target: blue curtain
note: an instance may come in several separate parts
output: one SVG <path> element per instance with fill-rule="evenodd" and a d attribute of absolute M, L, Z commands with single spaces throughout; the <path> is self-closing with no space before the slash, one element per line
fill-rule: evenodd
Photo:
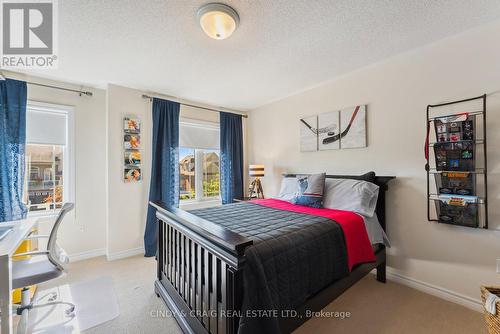
<path fill-rule="evenodd" d="M 27 213 L 26 205 L 22 202 L 24 186 L 25 164 L 26 119 L 27 89 L 26 82 L 8 79 L 4 80 L 0 80 L 0 195 L 0 222 L 24 219 Z"/>
<path fill-rule="evenodd" d="M 179 118 L 180 104 L 175 102 L 154 98 L 152 106 L 153 122 L 152 161 L 152 165 L 149 200 L 152 201 L 161 201 L 170 206 L 178 206 L 179 202 L 179 152 L 178 148 L 179 144 Z M 156 255 L 157 247 L 157 234 L 158 230 L 156 222 L 156 210 L 150 206 L 148 206 L 147 218 L 144 239 L 146 257 L 151 257 Z"/>
<path fill-rule="evenodd" d="M 242 116 L 236 114 L 220 112 L 220 135 L 221 157 L 220 167 L 221 171 L 221 195 L 223 204 L 232 203 L 234 199 L 243 199 L 243 146 L 242 123 Z"/>

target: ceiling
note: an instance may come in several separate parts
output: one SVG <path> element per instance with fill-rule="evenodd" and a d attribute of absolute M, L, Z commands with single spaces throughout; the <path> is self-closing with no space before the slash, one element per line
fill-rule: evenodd
<path fill-rule="evenodd" d="M 241 19 L 240 27 L 229 39 L 221 41 L 209 39 L 203 32 L 196 21 L 196 11 L 207 0 L 100 0 L 59 0 L 59 69 L 42 72 L 45 77 L 76 83 L 102 87 L 110 83 L 161 93 L 222 107 L 249 110 L 329 80 L 337 76 L 397 54 L 432 42 L 500 18 L 500 1 L 496 0 L 302 0 L 222 0 L 237 10 Z"/>

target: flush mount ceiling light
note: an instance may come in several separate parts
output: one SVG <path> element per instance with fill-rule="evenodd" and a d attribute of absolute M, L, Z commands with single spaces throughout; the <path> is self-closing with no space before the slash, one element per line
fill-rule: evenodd
<path fill-rule="evenodd" d="M 228 38 L 235 31 L 239 24 L 239 17 L 237 12 L 229 6 L 221 3 L 210 3 L 205 5 L 204 5 L 198 10 L 197 15 L 198 19 L 203 30 L 209 37 L 220 40 Z"/>

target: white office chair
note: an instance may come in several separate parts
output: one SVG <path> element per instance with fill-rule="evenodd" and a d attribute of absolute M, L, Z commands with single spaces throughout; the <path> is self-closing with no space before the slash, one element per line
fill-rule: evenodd
<path fill-rule="evenodd" d="M 28 326 L 28 321 L 29 311 L 33 309 L 50 305 L 62 304 L 69 305 L 65 315 L 72 317 L 74 314 L 75 304 L 61 301 L 56 301 L 58 293 L 54 293 L 49 296 L 47 303 L 41 304 L 34 304 L 30 297 L 30 292 L 28 286 L 34 285 L 54 279 L 66 272 L 66 266 L 69 260 L 64 250 L 57 245 L 57 233 L 65 215 L 74 208 L 74 203 L 65 203 L 60 211 L 49 236 L 45 235 L 31 235 L 26 239 L 31 239 L 48 238 L 47 249 L 44 251 L 36 251 L 17 254 L 13 257 L 20 257 L 30 255 L 30 258 L 21 260 L 13 261 L 12 266 L 12 285 L 13 289 L 22 288 L 21 297 L 21 304 L 16 306 L 16 313 L 22 317 L 19 323 L 17 333 L 26 333 Z"/>

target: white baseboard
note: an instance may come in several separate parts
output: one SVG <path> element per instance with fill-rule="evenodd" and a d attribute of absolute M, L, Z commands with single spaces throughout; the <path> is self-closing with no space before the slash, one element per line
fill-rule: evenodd
<path fill-rule="evenodd" d="M 86 251 L 77 253 L 69 254 L 70 262 L 76 262 L 97 257 L 102 256 L 107 256 L 107 260 L 111 261 L 125 258 L 138 255 L 140 254 L 144 254 L 144 247 L 139 247 L 137 248 L 131 249 L 117 252 L 109 254 L 107 254 L 105 248 Z"/>
<path fill-rule="evenodd" d="M 463 306 L 475 311 L 483 312 L 483 305 L 479 299 L 475 299 L 453 291 L 422 281 L 403 275 L 388 266 L 387 271 L 387 279 L 392 281 L 440 298 Z M 73 254 L 69 255 L 70 261 L 75 262 L 92 258 L 106 255 L 106 250 L 103 248 Z M 142 254 L 144 254 L 144 248 L 142 247 L 112 253 L 107 255 L 107 259 L 110 261 L 121 259 Z"/>
<path fill-rule="evenodd" d="M 76 253 L 67 255 L 69 256 L 70 262 L 75 262 L 84 260 L 97 257 L 106 255 L 106 250 L 103 248 L 99 249 L 97 249 Z"/>
<path fill-rule="evenodd" d="M 440 298 L 463 306 L 475 311 L 483 312 L 483 307 L 481 301 L 447 289 L 428 283 L 415 279 L 406 276 L 396 272 L 394 269 L 387 267 L 387 279 L 392 281 Z"/>
<path fill-rule="evenodd" d="M 130 249 L 122 251 L 112 253 L 108 253 L 107 256 L 108 261 L 111 261 L 125 258 L 138 255 L 140 254 L 144 254 L 144 248 L 142 247 L 137 247 L 139 248 Z"/>

